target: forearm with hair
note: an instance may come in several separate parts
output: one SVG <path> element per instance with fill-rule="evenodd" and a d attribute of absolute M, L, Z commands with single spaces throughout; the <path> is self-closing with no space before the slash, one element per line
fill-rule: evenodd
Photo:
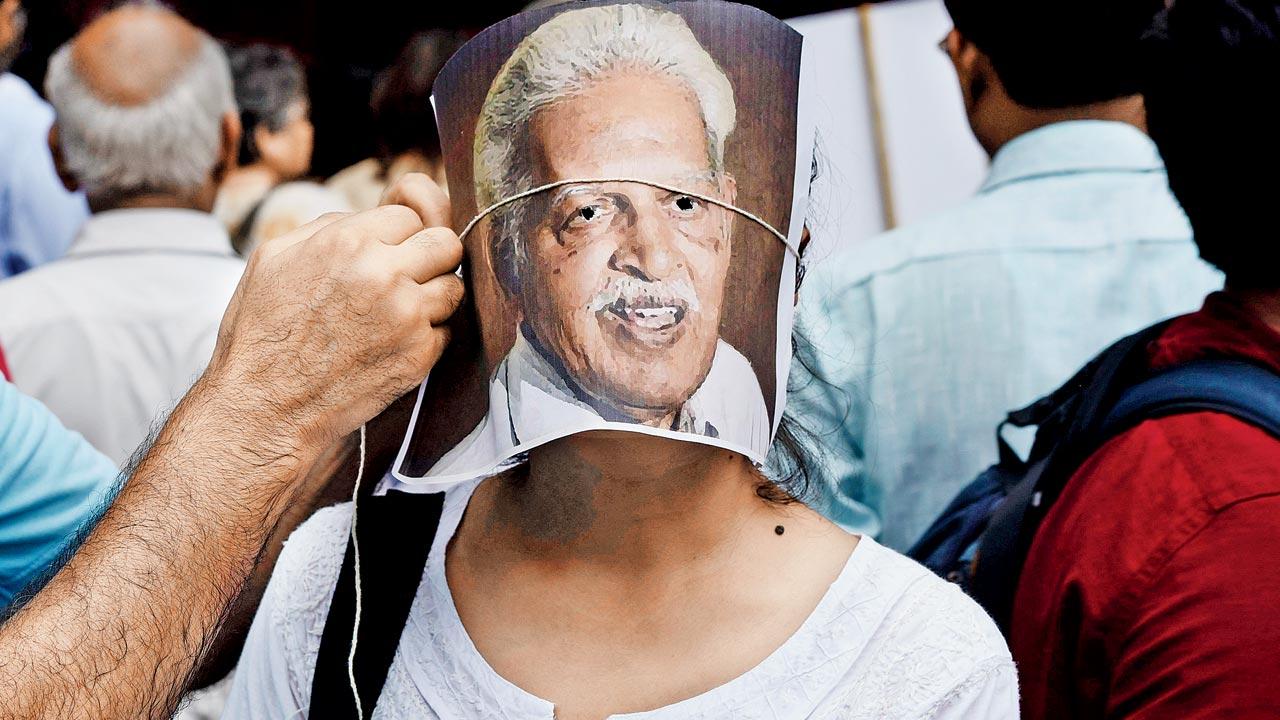
<path fill-rule="evenodd" d="M 77 553 L 31 602 L 0 628 L 0 718 L 169 718 L 198 663 L 207 652 L 233 600 L 237 597 L 283 512 L 293 499 L 292 482 L 314 463 L 320 452 L 285 439 L 301 436 L 273 420 L 261 404 L 214 387 L 204 378 L 179 406 L 114 503 Z"/>
<path fill-rule="evenodd" d="M 292 532 L 318 509 L 351 499 L 355 476 L 355 469 L 348 466 L 357 462 L 358 436 L 352 435 L 330 448 L 309 471 L 303 486 L 316 488 L 317 492 L 300 498 L 289 506 L 277 522 L 275 530 L 266 543 L 258 561 L 235 601 L 230 607 L 218 634 L 194 675 L 191 689 L 200 689 L 222 680 L 236 665 L 249 629 L 284 544 Z"/>

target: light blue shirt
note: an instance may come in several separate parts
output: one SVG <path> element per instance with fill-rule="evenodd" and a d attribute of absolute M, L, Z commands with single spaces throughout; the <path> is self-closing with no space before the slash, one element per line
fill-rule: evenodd
<path fill-rule="evenodd" d="M 48 569 L 71 544 L 84 524 L 94 520 L 106 501 L 113 497 L 116 489 L 117 470 L 110 460 L 94 449 L 79 435 L 65 429 L 47 409 L 37 401 L 22 394 L 10 383 L 0 380 L 0 607 L 7 605 L 17 593 Z"/>
<path fill-rule="evenodd" d="M 57 176 L 46 138 L 54 119 L 53 109 L 39 97 L 26 82 L 13 74 L 0 74 L 0 279 L 62 256 L 88 215 L 88 206 L 82 195 L 67 192 Z"/>
<path fill-rule="evenodd" d="M 852 530 L 879 535 L 883 543 L 900 551 L 910 547 L 962 487 L 996 460 L 995 428 L 1008 412 L 1051 392 L 1108 343 L 1163 318 L 1195 310 L 1206 293 L 1221 287 L 1222 277 L 1198 258 L 1187 221 L 1171 194 L 1157 149 L 1145 134 L 1125 124 L 1084 120 L 1047 126 L 1011 141 L 994 158 L 989 177 L 975 198 L 937 218 L 891 232 L 813 263 L 800 303 L 801 329 L 814 345 L 813 362 L 823 382 L 809 382 L 794 398 L 822 442 L 827 476 L 819 508 Z"/>

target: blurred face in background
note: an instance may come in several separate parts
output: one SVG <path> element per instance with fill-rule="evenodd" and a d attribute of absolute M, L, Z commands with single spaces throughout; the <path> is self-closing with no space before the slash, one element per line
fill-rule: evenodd
<path fill-rule="evenodd" d="M 264 122 L 255 129 L 254 140 L 259 152 L 261 161 L 269 166 L 283 179 L 294 179 L 305 175 L 309 172 L 314 144 L 314 128 L 309 117 L 309 102 L 304 97 L 291 104 L 285 114 L 285 120 L 278 130 L 274 131 Z"/>
<path fill-rule="evenodd" d="M 19 0 L 0 0 L 0 72 L 7 72 L 21 48 L 26 24 L 26 17 L 25 12 Z"/>
<path fill-rule="evenodd" d="M 520 284 L 526 322 L 540 345 L 584 391 L 639 421 L 654 426 L 668 422 L 701 385 L 714 361 L 730 254 L 730 211 L 691 196 L 638 183 L 604 182 L 568 185 L 547 193 L 531 206 L 534 225 L 526 232 Z M 645 178 L 732 203 L 734 196 L 733 179 L 712 170 L 705 125 L 695 95 L 673 79 L 650 74 L 622 73 L 598 81 L 586 90 L 537 112 L 530 126 L 532 163 L 536 184 L 575 178 Z"/>

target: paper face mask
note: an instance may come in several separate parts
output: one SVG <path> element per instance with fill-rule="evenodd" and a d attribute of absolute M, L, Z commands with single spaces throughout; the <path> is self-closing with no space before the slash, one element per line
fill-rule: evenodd
<path fill-rule="evenodd" d="M 763 464 L 785 402 L 797 247 L 805 211 L 813 131 L 801 107 L 801 37 L 784 24 L 753 8 L 725 3 L 679 2 L 661 3 L 570 3 L 510 18 L 479 35 L 453 56 L 435 84 L 435 100 L 457 228 L 462 229 L 469 300 L 454 322 L 454 343 L 422 388 L 389 484 L 408 491 L 489 475 L 520 461 L 529 449 L 570 434 L 600 429 L 638 432 L 728 448 Z"/>

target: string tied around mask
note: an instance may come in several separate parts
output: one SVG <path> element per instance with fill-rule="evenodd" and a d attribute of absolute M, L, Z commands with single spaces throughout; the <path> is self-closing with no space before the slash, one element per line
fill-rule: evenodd
<path fill-rule="evenodd" d="M 366 456 L 366 424 L 361 424 L 359 431 L 359 459 L 353 492 L 350 534 L 352 542 L 355 590 L 355 602 L 352 635 L 347 664 L 348 678 L 353 696 L 358 720 L 364 720 L 363 709 L 355 674 L 355 662 L 362 611 L 362 584 L 360 554 L 357 530 L 358 501 L 365 470 Z"/>
<path fill-rule="evenodd" d="M 764 228 L 781 242 L 794 254 L 799 257 L 798 250 L 788 240 L 787 236 L 758 215 L 719 198 L 676 186 L 650 180 L 630 177 L 617 177 L 613 178 L 594 178 L 558 180 L 528 189 L 494 202 L 475 215 L 467 224 L 459 235 L 459 240 L 464 240 L 479 222 L 489 215 L 505 206 L 544 192 L 568 185 L 612 183 L 629 183 L 640 184 L 683 195 L 712 204 L 736 213 L 754 222 Z"/>

